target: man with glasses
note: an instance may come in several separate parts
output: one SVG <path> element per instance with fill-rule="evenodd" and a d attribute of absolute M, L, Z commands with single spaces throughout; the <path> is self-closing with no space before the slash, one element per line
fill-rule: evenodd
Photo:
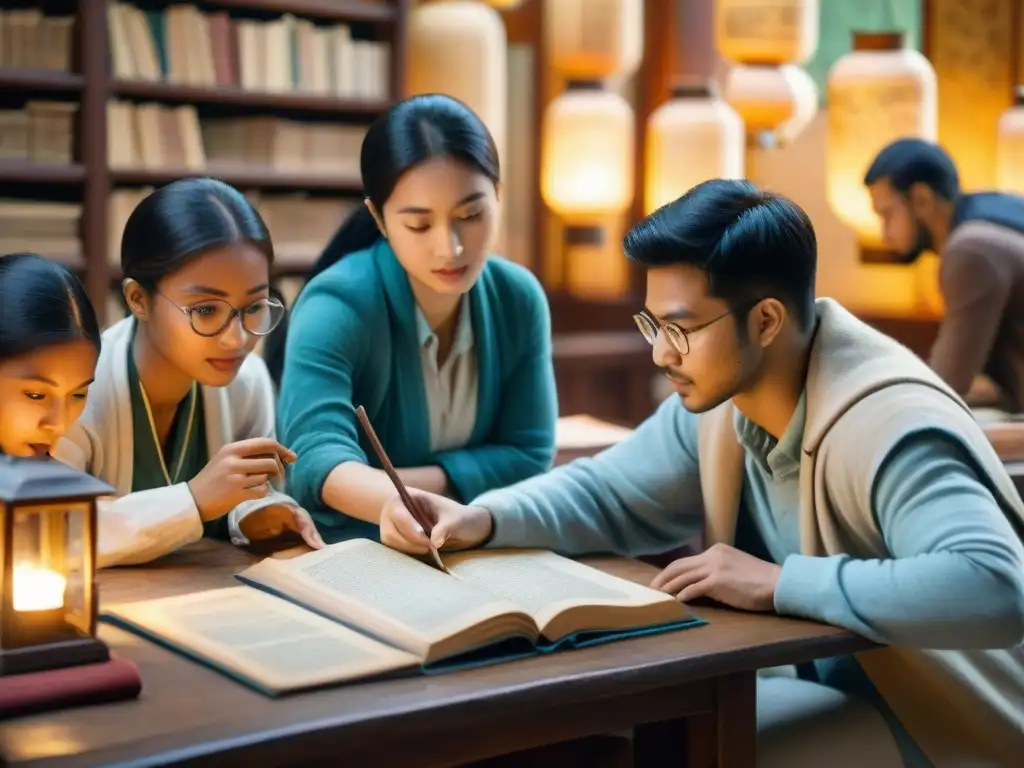
<path fill-rule="evenodd" d="M 759 683 L 759 766 L 938 766 L 954 754 L 974 765 L 1012 765 L 1024 751 L 1024 601 L 1024 509 L 1011 481 L 966 406 L 923 362 L 828 299 L 815 300 L 816 238 L 810 221 L 798 205 L 742 180 L 707 181 L 637 224 L 624 239 L 625 253 L 648 269 L 645 307 L 634 318 L 653 348 L 653 358 L 676 391 L 625 441 L 591 459 L 583 459 L 463 505 L 431 495 L 418 496 L 435 524 L 425 535 L 396 498 L 381 517 L 382 541 L 409 552 L 425 552 L 428 536 L 442 548 L 529 546 L 553 549 L 570 555 L 611 551 L 634 556 L 671 550 L 702 525 L 708 549 L 669 564 L 652 584 L 684 601 L 707 597 L 736 608 L 810 618 L 848 628 L 891 648 L 817 663 L 811 680 L 773 677 Z"/>

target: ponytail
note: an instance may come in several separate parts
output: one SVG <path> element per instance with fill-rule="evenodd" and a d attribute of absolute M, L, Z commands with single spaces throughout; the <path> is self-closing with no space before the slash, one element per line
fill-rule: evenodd
<path fill-rule="evenodd" d="M 343 222 L 307 275 L 303 289 L 308 282 L 337 263 L 346 255 L 372 247 L 381 237 L 376 221 L 366 205 L 361 203 Z M 282 321 L 266 339 L 263 356 L 272 380 L 279 388 L 283 372 L 285 350 L 289 321 L 288 312 Z"/>

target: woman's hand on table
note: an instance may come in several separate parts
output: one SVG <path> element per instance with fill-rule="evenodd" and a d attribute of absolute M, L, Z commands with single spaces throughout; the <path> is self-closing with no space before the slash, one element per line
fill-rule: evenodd
<path fill-rule="evenodd" d="M 297 533 L 307 545 L 314 549 L 323 549 L 325 544 L 308 512 L 300 507 L 288 504 L 275 504 L 254 511 L 245 516 L 239 523 L 240 531 L 251 541 L 263 541 L 278 538 L 288 533 Z"/>
<path fill-rule="evenodd" d="M 221 517 L 242 502 L 266 497 L 271 489 L 271 478 L 284 478 L 284 465 L 295 461 L 295 454 L 272 438 L 254 438 L 224 445 L 188 485 L 202 519 L 208 521 Z"/>

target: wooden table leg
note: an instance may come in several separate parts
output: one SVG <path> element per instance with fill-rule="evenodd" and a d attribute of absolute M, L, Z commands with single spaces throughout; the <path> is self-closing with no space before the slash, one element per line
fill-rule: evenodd
<path fill-rule="evenodd" d="M 634 768 L 656 768 L 672 766 L 676 768 L 756 768 L 756 673 L 750 672 L 723 676 L 717 680 L 715 710 L 684 719 L 651 723 L 636 727 L 634 737 Z"/>
<path fill-rule="evenodd" d="M 717 761 L 713 764 L 719 768 L 754 768 L 756 764 L 756 671 L 723 676 L 718 683 L 717 700 Z"/>

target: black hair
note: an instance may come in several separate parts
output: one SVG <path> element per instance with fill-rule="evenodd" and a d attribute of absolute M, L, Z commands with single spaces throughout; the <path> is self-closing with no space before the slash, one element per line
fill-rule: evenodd
<path fill-rule="evenodd" d="M 402 175 L 431 158 L 450 157 L 464 162 L 496 183 L 500 180 L 499 158 L 494 140 L 482 120 L 467 106 L 453 97 L 441 94 L 424 94 L 410 97 L 395 104 L 369 127 L 361 145 L 360 166 L 365 197 L 380 213 Z M 347 255 L 373 246 L 381 236 L 376 221 L 366 205 L 360 205 L 340 226 L 306 277 L 307 281 L 329 268 Z M 279 383 L 283 367 L 287 325 L 285 319 L 265 341 L 264 357 L 274 382 Z"/>
<path fill-rule="evenodd" d="M 906 195 L 914 183 L 923 183 L 939 196 L 949 201 L 955 200 L 960 192 L 958 173 L 955 165 L 949 154 L 937 144 L 917 138 L 903 138 L 891 142 L 880 151 L 865 173 L 864 182 L 866 187 L 886 178 L 896 192 Z"/>
<path fill-rule="evenodd" d="M 81 282 L 67 268 L 56 262 L 34 253 L 16 253 L 0 257 L 0 361 L 12 359 L 51 345 L 82 340 L 90 342 L 99 352 L 101 343 L 100 330 L 95 311 Z"/>
<path fill-rule="evenodd" d="M 128 218 L 121 241 L 121 265 L 123 278 L 136 280 L 147 291 L 154 291 L 160 281 L 209 250 L 241 242 L 248 243 L 263 252 L 271 263 L 274 257 L 272 242 L 267 228 L 256 209 L 242 193 L 224 182 L 210 178 L 188 178 L 173 182 L 153 192 L 141 201 Z"/>
<path fill-rule="evenodd" d="M 777 298 L 792 310 L 800 327 L 807 329 L 813 325 L 816 264 L 816 236 L 810 219 L 800 207 L 783 196 L 762 190 L 747 180 L 715 179 L 698 184 L 680 198 L 660 208 L 632 227 L 624 238 L 623 248 L 629 258 L 647 267 L 690 265 L 700 268 L 707 274 L 710 295 L 725 301 L 733 311 L 739 311 L 764 298 Z"/>

